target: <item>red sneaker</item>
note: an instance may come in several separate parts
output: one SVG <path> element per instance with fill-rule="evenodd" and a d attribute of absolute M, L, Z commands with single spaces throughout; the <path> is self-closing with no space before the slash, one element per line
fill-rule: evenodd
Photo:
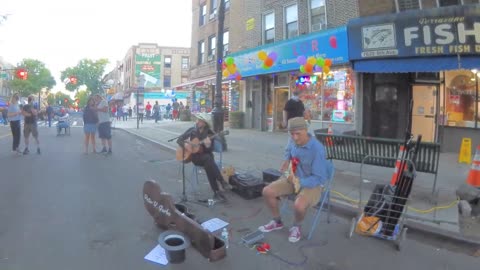
<path fill-rule="evenodd" d="M 278 223 L 274 220 L 271 220 L 270 222 L 266 224 L 259 227 L 258 229 L 262 232 L 270 232 L 275 230 L 279 230 L 283 228 L 283 224 L 282 223 Z"/>

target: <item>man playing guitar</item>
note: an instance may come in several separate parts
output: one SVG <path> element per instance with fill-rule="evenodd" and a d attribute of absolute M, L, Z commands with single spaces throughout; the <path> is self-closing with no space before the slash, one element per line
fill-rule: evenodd
<path fill-rule="evenodd" d="M 282 229 L 283 225 L 280 215 L 278 203 L 278 197 L 292 194 L 296 195 L 294 206 L 295 219 L 288 238 L 289 242 L 298 242 L 301 238 L 300 225 L 304 218 L 308 207 L 313 206 L 318 203 L 323 189 L 323 186 L 327 180 L 327 169 L 326 152 L 324 146 L 314 137 L 307 132 L 307 125 L 303 117 L 296 117 L 288 120 L 288 128 L 291 138 L 286 148 L 284 160 L 280 169 L 283 172 L 288 174 L 271 183 L 263 189 L 263 196 L 266 204 L 271 211 L 273 218 L 269 223 L 259 227 L 259 231 L 268 232 Z"/>
<path fill-rule="evenodd" d="M 213 139 L 214 133 L 211 129 L 211 115 L 205 113 L 201 113 L 196 116 L 197 118 L 195 126 L 189 129 L 179 136 L 177 143 L 180 147 L 184 148 L 185 152 L 189 152 L 191 160 L 194 165 L 203 167 L 205 169 L 210 186 L 214 193 L 214 199 L 218 201 L 225 201 L 226 199 L 224 195 L 220 191 L 217 181 L 220 182 L 224 190 L 227 185 L 215 161 L 213 153 Z M 192 144 L 191 141 L 197 141 L 201 143 Z"/>

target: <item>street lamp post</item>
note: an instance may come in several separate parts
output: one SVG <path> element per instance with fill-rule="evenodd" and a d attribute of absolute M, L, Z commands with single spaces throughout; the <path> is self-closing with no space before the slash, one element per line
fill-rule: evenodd
<path fill-rule="evenodd" d="M 225 16 L 224 12 L 225 8 L 225 0 L 220 0 L 218 11 L 218 30 L 217 35 L 216 68 L 216 83 L 215 88 L 214 109 L 212 110 L 213 120 L 213 127 L 215 132 L 219 132 L 223 130 L 224 126 L 224 116 L 222 94 L 222 73 L 223 51 L 224 47 L 223 45 L 224 23 Z"/>

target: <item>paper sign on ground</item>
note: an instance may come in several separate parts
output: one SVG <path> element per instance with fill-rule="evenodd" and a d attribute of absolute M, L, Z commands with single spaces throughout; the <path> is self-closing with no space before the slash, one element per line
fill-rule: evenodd
<path fill-rule="evenodd" d="M 214 218 L 212 219 L 211 219 L 202 223 L 201 226 L 205 229 L 211 232 L 217 231 L 217 230 L 221 229 L 226 226 L 230 224 L 218 218 Z"/>
<path fill-rule="evenodd" d="M 167 265 L 168 263 L 168 262 L 165 251 L 160 245 L 158 245 L 144 257 L 144 259 L 157 263 L 164 265 Z"/>

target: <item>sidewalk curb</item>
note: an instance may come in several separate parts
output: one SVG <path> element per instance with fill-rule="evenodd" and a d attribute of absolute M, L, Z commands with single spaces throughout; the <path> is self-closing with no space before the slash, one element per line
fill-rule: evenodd
<path fill-rule="evenodd" d="M 435 236 L 441 237 L 470 244 L 480 245 L 480 239 L 469 239 L 457 232 L 450 231 L 445 229 L 432 226 L 419 221 L 414 220 L 406 218 L 405 225 L 410 229 Z M 358 209 L 345 203 L 341 201 L 336 200 L 332 200 L 331 205 L 333 211 L 349 217 L 356 217 L 359 213 Z M 171 152 L 176 152 L 176 149 L 170 145 L 165 144 L 146 137 L 128 129 L 124 128 L 117 128 L 118 130 L 122 130 L 126 132 L 139 138 L 158 145 L 164 149 Z"/>

